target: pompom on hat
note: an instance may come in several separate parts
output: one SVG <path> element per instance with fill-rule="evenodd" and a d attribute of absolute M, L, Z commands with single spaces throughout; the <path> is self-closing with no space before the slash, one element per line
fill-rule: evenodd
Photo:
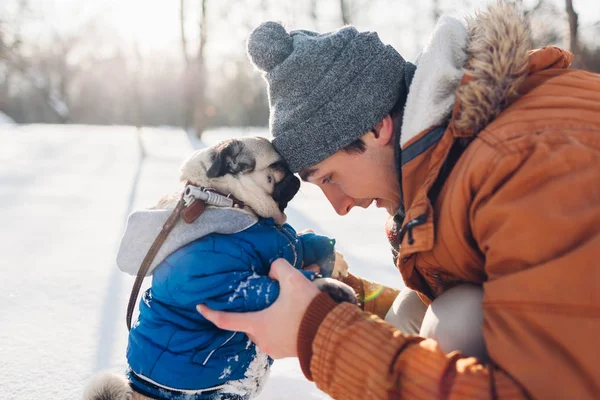
<path fill-rule="evenodd" d="M 405 60 L 393 47 L 383 44 L 375 32 L 359 32 L 350 25 L 334 32 L 321 34 L 316 32 L 301 30 L 288 32 L 279 22 L 264 22 L 252 31 L 247 42 L 247 53 L 253 64 L 263 72 L 268 85 L 270 116 L 269 123 L 274 146 L 284 158 L 294 173 L 317 164 L 360 137 L 371 129 L 389 113 L 397 102 L 406 99 L 408 88 L 416 67 Z"/>
<path fill-rule="evenodd" d="M 255 66 L 260 70 L 266 72 L 271 71 L 274 67 L 283 62 L 293 52 L 293 39 L 281 24 L 274 22 L 265 22 L 253 31 L 247 42 L 247 52 Z"/>

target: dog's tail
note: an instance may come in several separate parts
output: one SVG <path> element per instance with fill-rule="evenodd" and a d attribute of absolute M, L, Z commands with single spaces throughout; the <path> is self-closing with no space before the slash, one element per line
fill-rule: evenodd
<path fill-rule="evenodd" d="M 96 376 L 89 382 L 84 391 L 83 400 L 132 400 L 133 396 L 133 391 L 130 386 L 128 381 L 125 376 L 110 372 L 105 372 Z"/>

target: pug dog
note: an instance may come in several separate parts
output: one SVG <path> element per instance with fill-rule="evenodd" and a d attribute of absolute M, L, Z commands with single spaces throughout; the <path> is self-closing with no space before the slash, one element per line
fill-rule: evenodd
<path fill-rule="evenodd" d="M 250 399 L 259 393 L 266 379 L 272 360 L 258 349 L 244 333 L 220 330 L 196 312 L 195 304 L 205 304 L 214 309 L 240 312 L 261 310 L 272 304 L 278 296 L 279 284 L 268 277 L 270 265 L 276 258 L 284 258 L 338 302 L 345 301 L 358 304 L 352 287 L 332 278 L 347 277 L 348 266 L 341 253 L 334 250 L 335 240 L 310 232 L 298 235 L 286 222 L 285 208 L 299 190 L 300 181 L 288 168 L 282 158 L 267 139 L 258 137 L 246 137 L 226 141 L 196 152 L 182 164 L 180 180 L 186 184 L 181 193 L 165 197 L 152 209 L 135 211 L 129 217 L 117 257 L 117 264 L 121 270 L 135 275 L 161 227 L 183 197 L 190 210 L 196 202 L 204 202 L 197 216 L 177 223 L 159 250 L 147 273 L 153 277 L 152 286 L 143 295 L 139 305 L 139 315 L 130 332 L 127 353 L 128 366 L 127 377 L 105 372 L 91 381 L 84 393 L 84 400 L 169 398 L 174 399 Z M 303 269 L 314 264 L 319 265 L 320 274 Z"/>
<path fill-rule="evenodd" d="M 271 144 L 266 138 L 258 137 L 246 137 L 239 139 L 231 139 L 220 143 L 213 148 L 197 151 L 182 165 L 180 181 L 189 182 L 200 187 L 213 188 L 223 193 L 231 194 L 244 203 L 259 216 L 265 218 L 272 217 L 280 226 L 287 220 L 284 211 L 288 203 L 299 190 L 300 182 L 289 170 L 281 157 L 275 151 Z M 173 206 L 179 195 L 168 199 L 169 203 L 160 205 Z"/>

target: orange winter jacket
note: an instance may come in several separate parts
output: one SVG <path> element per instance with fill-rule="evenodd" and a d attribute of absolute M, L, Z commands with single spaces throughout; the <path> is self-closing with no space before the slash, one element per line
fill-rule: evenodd
<path fill-rule="evenodd" d="M 407 211 L 403 226 L 398 267 L 407 286 L 418 291 L 426 304 L 457 283 L 483 284 L 483 332 L 491 363 L 484 365 L 457 352 L 443 354 L 434 340 L 405 335 L 382 320 L 387 307 L 379 303 L 376 316 L 349 304 L 335 304 L 322 293 L 307 309 L 298 339 L 299 358 L 306 375 L 331 396 L 341 399 L 536 398 L 600 399 L 600 183 L 600 75 L 568 68 L 573 55 L 552 46 L 519 57 L 519 49 L 510 48 L 510 59 L 472 52 L 457 93 L 457 98 L 448 127 L 428 129 L 403 146 L 403 193 Z M 471 31 L 471 42 L 487 40 L 481 51 L 493 52 L 494 45 L 483 29 Z M 467 141 L 469 147 L 456 153 Z"/>

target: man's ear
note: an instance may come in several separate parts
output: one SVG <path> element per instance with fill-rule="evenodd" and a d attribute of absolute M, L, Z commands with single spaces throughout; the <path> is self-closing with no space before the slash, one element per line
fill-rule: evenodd
<path fill-rule="evenodd" d="M 393 140 L 394 134 L 394 123 L 392 117 L 388 114 L 381 120 L 369 134 L 365 135 L 364 140 L 378 146 L 386 146 Z"/>
<path fill-rule="evenodd" d="M 256 161 L 251 152 L 245 147 L 244 143 L 235 139 L 222 143 L 216 147 L 212 156 L 212 162 L 207 171 L 207 178 L 214 178 L 230 174 L 234 175 L 253 171 L 255 167 Z"/>

